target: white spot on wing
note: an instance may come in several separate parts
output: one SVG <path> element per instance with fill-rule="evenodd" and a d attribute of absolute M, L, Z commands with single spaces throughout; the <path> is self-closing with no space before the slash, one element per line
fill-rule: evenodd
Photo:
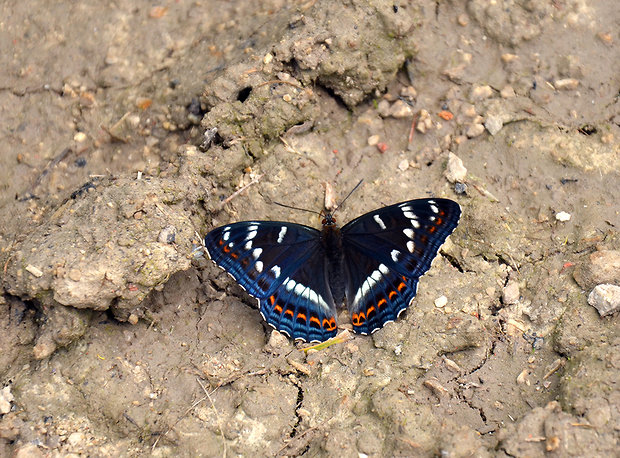
<path fill-rule="evenodd" d="M 358 290 L 355 295 L 353 302 L 353 307 L 357 304 L 365 297 L 375 284 L 381 280 L 382 276 L 387 274 L 390 270 L 383 264 L 378 265 L 378 270 L 373 271 L 369 277 L 363 282 Z"/>
<path fill-rule="evenodd" d="M 409 205 L 405 203 L 406 204 L 402 204 L 400 208 L 404 211 L 408 211 L 408 212 L 412 210 L 412 209 Z"/>
<path fill-rule="evenodd" d="M 255 258 L 253 259 L 258 259 L 261 254 L 263 250 L 261 248 L 257 248 L 253 250 L 252 255 Z"/>
<path fill-rule="evenodd" d="M 276 279 L 279 278 L 280 274 L 281 274 L 281 270 L 279 266 L 275 265 L 270 269 L 273 272 L 274 276 Z"/>
<path fill-rule="evenodd" d="M 411 223 L 413 227 L 417 229 L 420 228 L 420 223 L 416 220 L 418 219 L 411 219 Z"/>
<path fill-rule="evenodd" d="M 383 231 L 384 230 L 386 229 L 386 226 L 379 216 L 380 215 L 374 215 L 373 219 L 375 220 L 375 221 Z"/>
<path fill-rule="evenodd" d="M 410 253 L 413 253 L 415 249 L 415 245 L 413 241 L 408 241 L 407 243 L 407 247 Z"/>
<path fill-rule="evenodd" d="M 250 250 L 252 247 L 252 241 L 248 241 L 245 245 L 245 247 L 244 245 L 245 250 Z"/>
<path fill-rule="evenodd" d="M 259 274 L 263 269 L 263 262 L 261 261 L 257 261 L 254 266 L 257 272 L 258 270 Z"/>
<path fill-rule="evenodd" d="M 417 217 L 413 212 L 409 211 L 403 211 L 404 216 L 409 219 L 417 219 Z"/>
<path fill-rule="evenodd" d="M 224 241 L 228 241 L 230 237 L 230 233 L 229 231 L 225 231 L 222 238 L 223 238 Z"/>
<path fill-rule="evenodd" d="M 249 232 L 250 231 L 256 231 L 258 229 L 258 225 L 255 224 L 248 227 Z"/>
<path fill-rule="evenodd" d="M 257 235 L 257 231 L 256 230 L 252 230 L 250 231 L 249 231 L 245 239 L 247 242 L 247 240 L 251 240 Z M 252 226 L 250 227 L 254 227 L 256 226 Z"/>
<path fill-rule="evenodd" d="M 394 250 L 391 251 L 391 258 L 392 258 L 394 262 L 398 262 L 399 257 L 400 253 L 399 251 L 394 249 Z"/>
<path fill-rule="evenodd" d="M 410 239 L 413 239 L 415 234 L 415 233 L 412 229 L 408 228 L 407 228 L 403 230 L 404 234 Z"/>
<path fill-rule="evenodd" d="M 439 211 L 437 206 L 433 204 L 430 207 L 433 212 L 437 214 Z"/>
<path fill-rule="evenodd" d="M 287 227 L 286 226 L 282 226 L 280 231 L 278 235 L 277 243 L 282 243 L 282 242 L 287 231 Z"/>

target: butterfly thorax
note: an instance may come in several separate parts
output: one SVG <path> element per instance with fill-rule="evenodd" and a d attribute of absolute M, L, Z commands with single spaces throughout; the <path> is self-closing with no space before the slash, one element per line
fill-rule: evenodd
<path fill-rule="evenodd" d="M 325 262 L 326 266 L 325 273 L 327 277 L 327 283 L 329 286 L 334 302 L 337 307 L 343 304 L 345 293 L 344 259 L 342 243 L 342 237 L 340 229 L 336 226 L 335 221 L 328 212 L 323 222 L 323 229 L 321 235 L 321 244 L 325 253 Z"/>

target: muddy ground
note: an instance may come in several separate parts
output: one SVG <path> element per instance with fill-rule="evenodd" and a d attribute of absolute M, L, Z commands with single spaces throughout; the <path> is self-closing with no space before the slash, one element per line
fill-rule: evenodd
<path fill-rule="evenodd" d="M 0 132 L 0 254 L 3 294 L 0 298 L 0 456 L 65 456 L 72 453 L 94 456 L 228 456 L 239 455 L 322 456 L 610 456 L 617 452 L 620 432 L 620 341 L 617 311 L 601 316 L 587 298 L 598 284 L 620 285 L 620 5 L 603 0 L 523 1 L 284 1 L 56 2 L 4 2 L 0 7 Z M 272 205 L 272 201 L 321 210 L 325 181 L 343 196 L 363 177 L 364 184 L 339 212 L 341 223 L 388 203 L 432 195 L 456 199 L 463 208 L 462 221 L 421 283 L 408 314 L 369 337 L 362 336 L 310 353 L 265 326 L 251 298 L 200 254 L 200 237 L 216 225 L 247 219 L 287 220 L 318 226 L 317 217 Z M 343 310 L 338 322 L 344 330 L 351 321 Z"/>

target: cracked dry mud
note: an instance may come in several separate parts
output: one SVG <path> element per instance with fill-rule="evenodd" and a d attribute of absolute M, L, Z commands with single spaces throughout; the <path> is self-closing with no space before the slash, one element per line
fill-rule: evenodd
<path fill-rule="evenodd" d="M 0 5 L 0 38 L 10 53 L 2 53 L 0 176 L 0 254 L 3 294 L 0 298 L 0 455 L 187 456 L 277 455 L 284 456 L 610 456 L 617 451 L 620 432 L 620 339 L 617 312 L 602 318 L 586 299 L 596 284 L 620 284 L 620 188 L 619 7 L 612 2 L 571 0 L 536 4 L 518 1 L 385 2 L 380 0 L 269 2 L 226 1 L 112 4 L 29 2 Z M 264 325 L 253 299 L 201 255 L 198 236 L 216 225 L 247 219 L 287 220 L 317 226 L 316 217 L 272 205 L 273 201 L 320 210 L 326 180 L 343 196 L 363 177 L 365 182 L 338 214 L 340 224 L 381 205 L 429 195 L 453 198 L 463 206 L 462 221 L 427 274 L 406 315 L 369 337 L 362 336 L 310 353 Z M 343 310 L 338 323 L 350 322 Z"/>

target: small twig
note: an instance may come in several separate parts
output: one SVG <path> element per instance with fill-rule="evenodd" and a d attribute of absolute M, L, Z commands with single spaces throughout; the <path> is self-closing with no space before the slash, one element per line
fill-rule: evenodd
<path fill-rule="evenodd" d="M 222 208 L 233 199 L 241 193 L 247 189 L 254 184 L 258 183 L 258 182 L 264 175 L 263 173 L 255 178 L 249 183 L 238 190 L 236 191 L 227 198 L 223 200 L 220 204 L 220 208 Z"/>
<path fill-rule="evenodd" d="M 223 452 L 223 458 L 226 458 L 227 451 L 226 440 L 223 431 L 221 418 L 209 393 L 198 377 L 197 381 L 203 390 L 206 396 L 209 400 L 211 404 L 216 416 L 221 437 L 222 437 L 224 451 Z"/>
<path fill-rule="evenodd" d="M 205 396 L 204 397 L 196 401 L 180 416 L 177 419 L 172 426 L 171 426 L 162 434 L 158 436 L 152 447 L 152 451 L 154 451 L 160 439 L 161 438 L 166 436 L 182 419 L 186 417 L 188 413 L 192 410 L 198 405 L 209 397 Z"/>

